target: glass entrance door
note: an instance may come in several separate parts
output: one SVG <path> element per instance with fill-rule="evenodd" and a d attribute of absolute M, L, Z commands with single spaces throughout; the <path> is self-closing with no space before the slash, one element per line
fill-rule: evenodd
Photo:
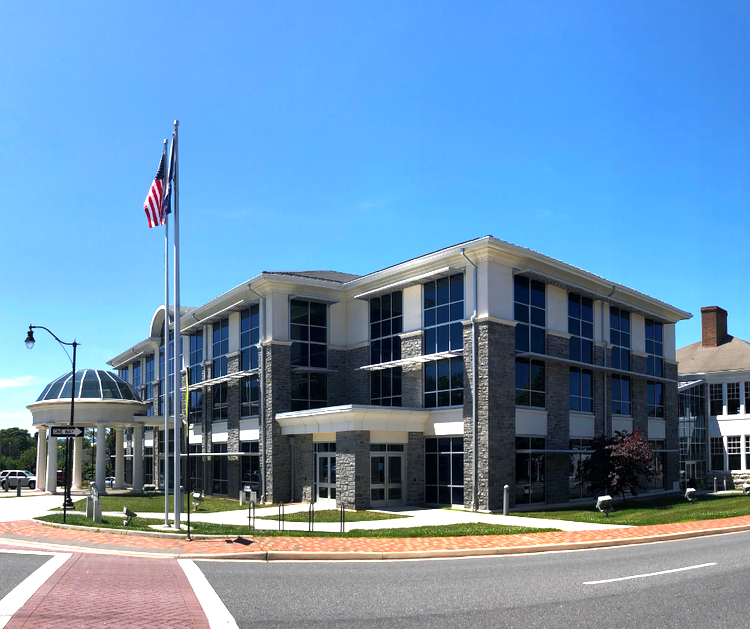
<path fill-rule="evenodd" d="M 401 506 L 404 501 L 403 473 L 404 465 L 404 458 L 403 445 L 397 444 L 386 445 L 382 444 L 371 444 L 371 507 L 378 507 Z"/>
<path fill-rule="evenodd" d="M 335 443 L 318 443 L 314 445 L 316 450 L 315 461 L 315 492 L 316 502 L 323 500 L 336 500 L 336 458 Z"/>

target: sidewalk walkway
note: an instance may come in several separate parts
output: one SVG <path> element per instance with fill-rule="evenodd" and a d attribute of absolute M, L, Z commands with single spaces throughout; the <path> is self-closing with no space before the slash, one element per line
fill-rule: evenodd
<path fill-rule="evenodd" d="M 539 528 L 552 528 L 569 531 L 620 528 L 625 526 L 602 523 L 590 523 L 548 519 L 533 519 L 516 516 L 504 516 L 496 514 L 443 509 L 412 508 L 414 509 L 400 509 L 386 512 L 409 517 L 346 523 L 346 530 L 363 529 L 406 528 L 467 523 L 481 523 Z M 248 526 L 248 510 L 234 510 L 211 513 L 191 513 L 191 521 L 242 526 Z M 278 530 L 278 507 L 256 508 L 255 528 L 261 530 Z M 338 532 L 341 526 L 337 521 L 330 523 L 315 523 L 315 530 L 322 532 Z M 308 513 L 308 504 L 298 503 L 286 505 L 285 515 L 301 512 Z M 309 531 L 307 522 L 287 522 L 283 524 L 286 531 Z M 139 517 L 163 520 L 164 515 L 163 511 L 159 513 L 138 513 Z M 107 512 L 106 515 L 123 517 L 121 512 Z M 182 525 L 186 524 L 186 514 L 182 513 L 181 521 Z M 275 519 L 259 519 L 268 515 Z"/>
<path fill-rule="evenodd" d="M 640 527 L 630 527 L 511 535 L 432 538 L 325 538 L 303 537 L 255 537 L 249 545 L 220 539 L 186 541 L 182 539 L 145 537 L 139 535 L 84 531 L 47 526 L 35 521 L 0 522 L 0 546 L 73 550 L 79 552 L 112 553 L 124 556 L 131 554 L 143 556 L 176 558 L 285 560 L 296 559 L 395 559 L 470 556 L 569 550 L 673 540 L 715 534 L 750 530 L 750 515 L 732 518 Z"/>

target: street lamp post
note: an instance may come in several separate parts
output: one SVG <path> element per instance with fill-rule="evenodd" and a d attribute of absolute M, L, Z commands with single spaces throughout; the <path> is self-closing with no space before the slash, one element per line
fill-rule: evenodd
<path fill-rule="evenodd" d="M 73 350 L 72 365 L 71 408 L 69 426 L 74 427 L 74 407 L 76 375 L 76 351 L 78 344 L 75 340 L 71 343 L 63 342 L 52 332 L 47 327 L 29 325 L 29 330 L 25 342 L 28 349 L 33 349 L 35 341 L 32 329 L 41 329 L 45 330 L 62 346 L 72 346 Z M 71 498 L 71 437 L 66 437 L 65 462 L 65 477 L 63 511 L 63 521 L 66 523 L 67 510 L 75 508 Z"/>

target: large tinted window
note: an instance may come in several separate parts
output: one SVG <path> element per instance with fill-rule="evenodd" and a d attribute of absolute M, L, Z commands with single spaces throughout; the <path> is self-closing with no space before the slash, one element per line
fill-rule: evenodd
<path fill-rule="evenodd" d="M 614 307 L 610 307 L 610 342 L 613 346 L 611 352 L 611 366 L 616 369 L 630 370 L 630 350 L 631 346 L 630 327 L 630 314 L 628 311 Z"/>
<path fill-rule="evenodd" d="M 370 299 L 370 364 L 377 364 L 401 359 L 401 340 L 399 335 L 402 331 L 403 309 L 401 290 Z M 370 373 L 371 387 L 371 401 L 372 405 L 393 406 L 401 406 L 402 402 L 401 380 L 402 372 L 401 366 L 385 369 L 375 370 Z"/>
<path fill-rule="evenodd" d="M 569 341 L 570 349 L 569 359 L 573 360 L 593 364 L 593 302 L 591 298 L 572 293 L 568 294 L 568 332 L 571 336 Z"/>
<path fill-rule="evenodd" d="M 316 408 L 321 408 L 327 406 L 327 374 L 323 373 L 293 372 L 291 380 L 291 399 L 292 411 L 306 410 Z"/>
<path fill-rule="evenodd" d="M 321 303 L 298 300 L 290 300 L 290 315 L 291 325 L 290 330 L 292 342 L 291 353 L 291 366 L 327 368 L 327 306 Z"/>
<path fill-rule="evenodd" d="M 663 377 L 663 323 L 651 319 L 645 319 L 645 347 L 647 355 L 647 374 L 652 376 Z"/>
<path fill-rule="evenodd" d="M 254 376 L 242 378 L 240 385 L 241 389 L 240 412 L 240 417 L 251 417 L 259 415 L 259 379 L 257 375 L 252 375 Z"/>
<path fill-rule="evenodd" d="M 464 283 L 463 274 L 454 275 L 425 283 L 423 287 L 423 297 L 424 347 L 425 354 L 463 349 L 463 326 L 462 321 L 464 317 Z"/>
<path fill-rule="evenodd" d="M 569 406 L 570 410 L 586 412 L 593 412 L 593 371 L 585 369 L 570 368 L 569 375 Z"/>
<path fill-rule="evenodd" d="M 455 275 L 424 283 L 423 291 L 424 354 L 463 350 L 464 286 L 464 274 Z M 428 408 L 463 405 L 463 380 L 464 366 L 462 356 L 426 363 L 424 367 L 424 406 Z"/>
<path fill-rule="evenodd" d="M 259 304 L 254 305 L 241 311 L 240 324 L 240 370 L 244 371 L 249 370 L 253 370 L 258 368 L 258 354 L 259 332 L 260 319 L 259 314 Z"/>
<path fill-rule="evenodd" d="M 514 318 L 516 322 L 516 351 L 545 354 L 546 299 L 544 283 L 537 280 L 531 280 L 526 276 L 516 275 L 514 279 Z"/>
<path fill-rule="evenodd" d="M 545 408 L 545 362 L 523 358 L 517 358 L 515 371 L 516 379 L 515 390 L 517 406 L 527 406 L 541 408 Z"/>
<path fill-rule="evenodd" d="M 228 363 L 226 354 L 228 353 L 228 318 L 224 318 L 213 324 L 213 337 L 212 341 L 213 359 L 213 378 L 227 375 L 228 369 Z"/>
<path fill-rule="evenodd" d="M 463 405 L 463 383 L 464 365 L 462 356 L 425 363 L 424 400 L 424 406 L 428 408 Z"/>

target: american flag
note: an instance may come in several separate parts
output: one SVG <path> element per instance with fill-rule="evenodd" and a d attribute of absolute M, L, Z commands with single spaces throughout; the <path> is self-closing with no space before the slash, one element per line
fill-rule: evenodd
<path fill-rule="evenodd" d="M 172 143 L 170 148 L 169 163 L 166 184 L 166 193 L 163 199 L 163 209 L 165 215 L 171 213 L 171 197 L 174 179 L 175 169 L 176 164 L 175 163 L 176 154 L 175 149 L 175 138 L 173 133 Z"/>
<path fill-rule="evenodd" d="M 148 194 L 143 206 L 147 216 L 149 228 L 165 224 L 165 215 L 163 209 L 163 199 L 165 179 L 164 166 L 164 155 L 162 155 L 157 172 L 149 190 Z"/>

